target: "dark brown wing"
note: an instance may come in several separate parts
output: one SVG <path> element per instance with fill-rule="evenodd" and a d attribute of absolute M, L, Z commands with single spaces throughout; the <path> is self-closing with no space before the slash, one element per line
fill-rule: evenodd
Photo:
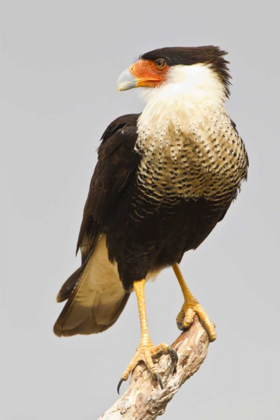
<path fill-rule="evenodd" d="M 106 240 L 100 236 L 106 231 L 107 222 L 115 208 L 122 193 L 128 185 L 137 169 L 140 157 L 134 150 L 135 143 L 137 138 L 137 120 L 139 115 L 126 115 L 115 120 L 107 129 L 103 135 L 101 145 L 98 151 L 98 161 L 91 182 L 78 241 L 77 250 L 81 248 L 82 258 L 82 264 L 63 285 L 56 299 L 61 302 L 68 299 L 54 327 L 55 334 L 59 336 L 69 336 L 77 334 L 88 334 L 102 332 L 114 324 L 118 318 L 126 304 L 130 294 L 124 290 L 117 271 L 109 261 L 106 246 Z"/>
<path fill-rule="evenodd" d="M 134 150 L 135 143 L 137 138 L 137 129 L 136 125 L 139 114 L 123 116 L 112 122 L 103 135 L 102 139 L 102 143 L 98 150 L 98 161 L 91 182 L 88 196 L 84 210 L 84 214 L 77 245 L 77 251 L 82 247 L 88 247 L 87 252 L 83 252 L 83 259 L 87 257 L 88 253 L 92 250 L 98 237 L 106 228 L 106 223 L 117 202 L 120 195 L 137 169 L 140 157 Z"/>
<path fill-rule="evenodd" d="M 131 114 L 122 116 L 113 121 L 105 131 L 101 139 L 102 142 L 98 150 L 98 161 L 93 174 L 85 207 L 77 245 L 77 251 L 81 248 L 82 258 L 82 266 L 71 275 L 63 285 L 58 293 L 57 300 L 60 302 L 68 299 L 72 291 L 77 283 L 89 257 L 93 251 L 100 234 L 106 231 L 107 220 L 114 209 L 121 194 L 130 181 L 137 168 L 141 156 L 135 152 L 134 148 L 137 137 L 137 121 L 140 114 Z"/>

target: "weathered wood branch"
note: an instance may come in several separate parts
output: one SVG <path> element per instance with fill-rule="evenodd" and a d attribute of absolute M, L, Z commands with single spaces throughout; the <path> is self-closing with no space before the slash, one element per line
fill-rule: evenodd
<path fill-rule="evenodd" d="M 185 381 L 191 377 L 200 367 L 207 355 L 209 343 L 209 337 L 203 326 L 196 316 L 190 329 L 181 334 L 171 346 L 177 351 L 179 359 L 175 373 L 169 356 L 162 355 L 157 362 L 157 369 L 162 379 L 162 381 L 165 389 L 161 390 L 158 384 L 152 379 L 150 374 L 142 364 L 137 367 L 132 376 L 129 386 L 120 399 L 99 418 L 99 420 L 153 420 L 164 413 L 168 403 L 178 391 Z"/>

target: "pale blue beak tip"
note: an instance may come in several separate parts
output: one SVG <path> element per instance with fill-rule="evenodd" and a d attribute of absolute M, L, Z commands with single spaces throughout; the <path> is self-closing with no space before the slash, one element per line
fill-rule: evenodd
<path fill-rule="evenodd" d="M 119 77 L 117 81 L 117 87 L 118 91 L 123 91 L 131 89 L 137 86 L 137 81 L 131 73 L 128 67 L 127 69 L 122 72 Z"/>

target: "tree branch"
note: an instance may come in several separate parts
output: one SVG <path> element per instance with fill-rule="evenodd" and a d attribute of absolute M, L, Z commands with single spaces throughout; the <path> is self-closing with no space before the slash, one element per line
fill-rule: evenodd
<path fill-rule="evenodd" d="M 165 389 L 161 390 L 158 383 L 152 379 L 151 375 L 146 369 L 143 364 L 138 365 L 133 374 L 129 386 L 120 399 L 97 420 L 153 420 L 164 413 L 168 403 L 178 391 L 185 381 L 191 377 L 200 367 L 206 357 L 209 344 L 209 338 L 207 333 L 197 316 L 196 316 L 190 329 L 181 334 L 171 346 L 177 351 L 179 359 L 175 373 L 169 356 L 163 355 L 158 359 L 157 368 L 162 380 Z"/>

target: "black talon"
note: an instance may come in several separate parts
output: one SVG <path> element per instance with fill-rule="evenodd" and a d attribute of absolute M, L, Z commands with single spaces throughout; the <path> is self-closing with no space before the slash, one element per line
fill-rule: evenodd
<path fill-rule="evenodd" d="M 171 358 L 171 362 L 173 366 L 173 370 L 172 374 L 173 376 L 175 372 L 176 372 L 178 360 L 179 360 L 177 352 L 171 347 L 169 347 L 169 354 Z"/>
<path fill-rule="evenodd" d="M 156 379 L 158 382 L 162 390 L 164 389 L 161 379 L 158 373 L 154 373 L 153 375 L 154 379 Z"/>
<path fill-rule="evenodd" d="M 177 364 L 179 359 L 178 356 L 177 352 L 171 347 L 170 350 L 170 355 L 172 359 L 173 361 L 174 359 L 175 364 Z"/>
<path fill-rule="evenodd" d="M 121 378 L 118 384 L 117 391 L 119 395 L 119 393 L 121 385 L 125 380 L 122 378 Z"/>

